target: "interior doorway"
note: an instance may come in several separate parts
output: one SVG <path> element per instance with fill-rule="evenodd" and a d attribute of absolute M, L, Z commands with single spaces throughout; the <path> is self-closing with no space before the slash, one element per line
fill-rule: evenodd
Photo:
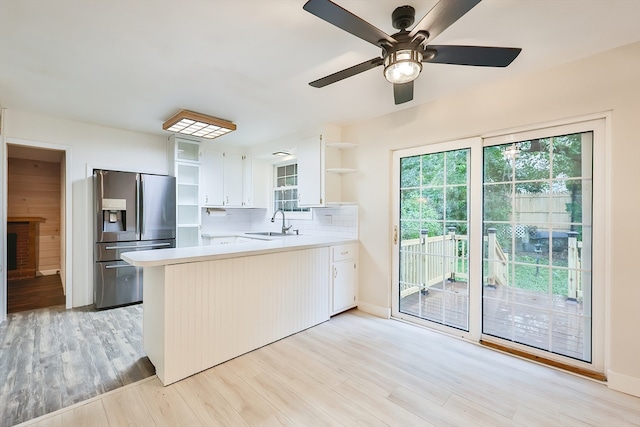
<path fill-rule="evenodd" d="M 35 145 L 25 145 L 8 143 L 6 152 L 7 182 L 7 226 L 6 230 L 7 252 L 6 288 L 7 296 L 7 313 L 22 311 L 62 304 L 69 307 L 66 289 L 67 284 L 66 249 L 68 245 L 66 233 L 67 190 L 66 175 L 67 154 L 65 149 L 46 148 Z"/>

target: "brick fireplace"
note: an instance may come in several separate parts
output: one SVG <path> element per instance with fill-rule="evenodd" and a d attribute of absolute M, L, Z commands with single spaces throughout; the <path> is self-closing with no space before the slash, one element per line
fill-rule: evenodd
<path fill-rule="evenodd" d="M 37 261 L 38 245 L 38 225 L 45 219 L 40 217 L 9 217 L 7 224 L 7 250 L 8 266 L 7 276 L 8 280 L 30 278 L 35 277 L 38 265 Z"/>

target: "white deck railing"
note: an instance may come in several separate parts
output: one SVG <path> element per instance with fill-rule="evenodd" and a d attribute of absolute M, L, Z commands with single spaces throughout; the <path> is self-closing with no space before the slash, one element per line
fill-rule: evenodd
<path fill-rule="evenodd" d="M 508 286 L 509 282 L 509 260 L 508 255 L 503 250 L 496 236 L 496 229 L 492 228 L 489 228 L 487 234 L 484 238 L 487 243 L 487 274 L 484 278 L 484 283 L 491 286 L 501 285 Z"/>
<path fill-rule="evenodd" d="M 400 244 L 400 294 L 402 298 L 446 280 L 468 282 L 468 239 L 466 235 L 457 235 L 452 231 L 445 235 L 403 240 Z M 510 286 L 510 268 L 509 255 L 505 253 L 496 236 L 496 230 L 490 227 L 484 239 L 487 245 L 483 283 L 490 286 Z M 568 238 L 567 266 L 568 270 L 568 286 L 567 299 L 581 300 L 583 292 L 582 287 L 582 263 L 580 255 L 582 244 L 577 238 L 577 233 L 570 232 Z"/>
<path fill-rule="evenodd" d="M 456 281 L 468 281 L 468 248 L 466 235 L 456 235 L 453 231 L 443 236 L 423 237 L 416 239 L 402 240 L 400 246 L 400 286 L 401 298 L 433 285 L 447 280 Z"/>

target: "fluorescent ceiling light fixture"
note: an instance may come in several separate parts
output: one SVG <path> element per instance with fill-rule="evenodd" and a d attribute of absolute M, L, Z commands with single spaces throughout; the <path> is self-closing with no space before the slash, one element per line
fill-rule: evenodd
<path fill-rule="evenodd" d="M 391 83 L 398 84 L 402 84 L 410 82 L 416 79 L 422 70 L 422 66 L 423 54 L 415 50 L 403 49 L 392 52 L 384 59 L 384 77 Z"/>
<path fill-rule="evenodd" d="M 163 129 L 171 132 L 184 134 L 209 139 L 217 138 L 237 129 L 234 123 L 221 119 L 187 110 L 182 110 L 163 123 Z"/>
<path fill-rule="evenodd" d="M 284 151 L 276 151 L 272 153 L 272 155 L 279 156 L 286 156 L 290 155 L 290 152 Z"/>

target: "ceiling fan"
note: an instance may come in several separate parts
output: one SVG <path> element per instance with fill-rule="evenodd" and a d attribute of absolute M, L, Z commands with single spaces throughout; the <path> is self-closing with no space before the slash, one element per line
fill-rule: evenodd
<path fill-rule="evenodd" d="M 522 49 L 501 47 L 429 45 L 432 40 L 480 2 L 482 0 L 440 0 L 410 31 L 406 29 L 415 22 L 415 9 L 410 6 L 402 6 L 395 9 L 392 14 L 392 26 L 400 31 L 391 36 L 343 8 L 329 0 L 309 0 L 302 8 L 308 12 L 382 49 L 382 56 L 374 58 L 309 83 L 313 87 L 320 88 L 379 66 L 384 65 L 384 77 L 393 84 L 395 105 L 413 100 L 413 82 L 422 71 L 422 62 L 493 67 L 506 67 L 517 57 Z"/>

